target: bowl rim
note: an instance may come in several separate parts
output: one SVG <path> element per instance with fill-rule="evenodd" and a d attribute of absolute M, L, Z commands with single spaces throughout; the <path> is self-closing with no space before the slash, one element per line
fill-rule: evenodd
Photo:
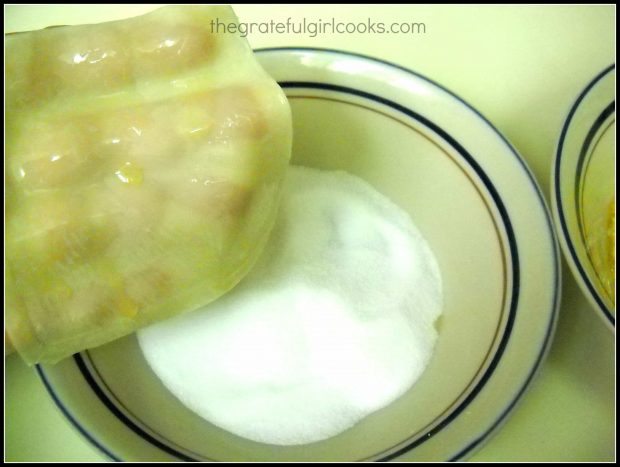
<path fill-rule="evenodd" d="M 598 314 L 608 327 L 615 331 L 615 316 L 607 306 L 601 295 L 588 276 L 577 254 L 577 250 L 570 233 L 565 214 L 566 210 L 562 202 L 560 176 L 565 142 L 570 126 L 577 111 L 590 93 L 597 84 L 612 73 L 615 73 L 615 64 L 611 64 L 595 75 L 593 79 L 587 83 L 573 103 L 563 123 L 556 148 L 551 175 L 551 184 L 552 212 L 559 235 L 559 241 L 568 264 L 580 288 Z M 612 104 L 615 113 L 615 97 Z"/>
<path fill-rule="evenodd" d="M 561 291 L 561 273 L 559 259 L 559 249 L 549 209 L 541 190 L 531 170 L 513 146 L 501 132 L 485 117 L 477 110 L 457 95 L 443 86 L 421 74 L 403 66 L 384 60 L 358 53 L 328 48 L 306 47 L 269 47 L 254 49 L 256 53 L 283 52 L 327 53 L 345 57 L 354 57 L 404 72 L 431 85 L 457 101 L 478 117 L 501 141 L 517 160 L 524 172 L 540 204 L 546 223 L 552 246 L 550 263 L 552 267 L 554 288 L 548 323 L 540 349 L 532 364 L 528 365 L 529 370 L 524 372 L 528 375 L 520 382 L 514 396 L 494 418 L 493 423 L 484 430 L 482 435 L 465 441 L 465 447 L 450 457 L 450 461 L 462 460 L 470 455 L 487 441 L 501 427 L 523 396 L 540 369 L 549 351 L 557 322 Z M 113 453 L 91 433 L 86 429 L 64 404 L 56 392 L 45 371 L 44 366 L 36 364 L 36 370 L 44 385 L 54 401 L 63 413 L 82 435 L 110 459 L 118 461 L 122 459 Z M 401 456 L 419 443 L 407 444 L 404 448 L 400 448 L 395 452 L 381 458 L 380 460 L 390 460 Z M 78 368 L 85 368 L 83 357 L 79 353 L 73 356 Z M 501 358 L 501 351 L 496 363 L 493 357 L 490 374 Z M 483 386 L 490 377 L 486 371 L 481 381 Z M 460 403 L 457 410 L 463 405 L 466 406 L 470 400 L 469 394 L 465 401 Z M 481 391 L 474 388 L 472 400 Z M 302 82 L 288 83 L 293 87 Z M 442 424 L 437 432 L 449 424 Z M 97 394 L 100 400 L 103 395 Z M 281 85 L 287 82 L 277 82 Z"/>

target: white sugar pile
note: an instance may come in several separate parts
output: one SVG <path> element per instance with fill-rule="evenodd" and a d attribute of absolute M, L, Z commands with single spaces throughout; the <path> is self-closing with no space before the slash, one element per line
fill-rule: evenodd
<path fill-rule="evenodd" d="M 421 375 L 430 359 L 437 335 L 433 323 L 441 313 L 442 299 L 440 274 L 434 256 L 408 215 L 362 180 L 342 172 L 327 172 L 293 166 L 288 173 L 281 210 L 272 238 L 258 265 L 236 289 L 207 307 L 146 328 L 138 333 L 139 343 L 153 371 L 182 403 L 205 419 L 226 430 L 255 441 L 281 445 L 309 443 L 334 436 L 404 394 Z"/>

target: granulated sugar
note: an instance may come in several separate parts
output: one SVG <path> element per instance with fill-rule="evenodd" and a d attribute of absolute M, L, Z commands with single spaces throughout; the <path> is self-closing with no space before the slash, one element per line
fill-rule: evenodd
<path fill-rule="evenodd" d="M 146 328 L 138 333 L 140 345 L 150 366 L 167 387 L 183 404 L 211 423 L 240 436 L 264 443 L 291 445 L 319 441 L 342 432 L 372 412 L 386 406 L 408 390 L 422 374 L 430 358 L 437 336 L 433 323 L 441 313 L 442 299 L 440 274 L 432 252 L 406 213 L 362 180 L 343 172 L 327 172 L 293 166 L 288 173 L 281 210 L 269 245 L 254 269 L 234 290 L 207 307 Z"/>

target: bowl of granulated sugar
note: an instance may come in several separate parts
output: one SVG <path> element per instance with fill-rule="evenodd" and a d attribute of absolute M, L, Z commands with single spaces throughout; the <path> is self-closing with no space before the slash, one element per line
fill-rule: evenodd
<path fill-rule="evenodd" d="M 37 370 L 56 403 L 83 435 L 111 459 L 133 461 L 443 461 L 464 459 L 497 431 L 530 385 L 549 348 L 557 315 L 559 284 L 558 250 L 543 197 L 528 167 L 508 141 L 477 111 L 446 89 L 411 70 L 368 57 L 324 49 L 284 48 L 257 50 L 258 60 L 286 93 L 293 115 L 293 156 L 282 188 L 280 210 L 266 247 L 257 262 L 237 286 L 213 303 L 144 328 L 135 334 L 73 356 L 55 365 L 37 365 Z"/>

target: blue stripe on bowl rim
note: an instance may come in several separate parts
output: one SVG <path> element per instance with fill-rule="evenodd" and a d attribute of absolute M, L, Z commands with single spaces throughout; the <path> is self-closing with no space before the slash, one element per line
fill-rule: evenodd
<path fill-rule="evenodd" d="M 581 240 L 585 243 L 585 234 L 583 230 L 583 223 L 582 212 L 580 208 L 582 192 L 587 171 L 596 147 L 609 126 L 615 119 L 609 119 L 609 117 L 615 114 L 615 100 L 609 103 L 599 114 L 588 131 L 582 145 L 576 167 L 576 174 L 574 188 L 575 203 Z M 606 122 L 608 126 L 603 131 L 599 132 Z"/>
<path fill-rule="evenodd" d="M 460 414 L 475 398 L 493 374 L 509 340 L 517 310 L 520 279 L 517 244 L 511 222 L 502 200 L 489 178 L 471 155 L 447 132 L 431 121 L 404 106 L 367 92 L 352 88 L 314 82 L 296 81 L 278 83 L 284 88 L 311 88 L 348 93 L 383 104 L 423 124 L 439 135 L 455 149 L 471 167 L 485 186 L 492 198 L 505 226 L 512 261 L 513 285 L 507 322 L 499 345 L 485 373 L 465 399 L 455 409 L 427 434 L 379 460 L 389 461 L 416 447 L 439 432 Z M 255 53 L 288 52 L 303 52 L 326 53 L 363 59 L 405 72 L 427 82 L 443 91 L 469 109 L 491 128 L 507 147 L 520 164 L 537 196 L 546 220 L 553 247 L 554 292 L 549 322 L 542 346 L 529 374 L 514 398 L 486 431 L 449 459 L 451 461 L 461 460 L 477 448 L 495 432 L 518 403 L 534 378 L 549 350 L 557 320 L 559 305 L 560 277 L 558 244 L 553 234 L 554 230 L 544 197 L 529 168 L 508 140 L 479 112 L 458 96 L 434 81 L 418 73 L 396 64 L 360 54 L 323 48 L 286 47 L 256 49 Z M 97 396 L 122 423 L 148 442 L 161 449 L 161 442 L 155 439 L 126 417 L 103 392 L 87 369 L 80 354 L 76 354 L 73 358 L 80 371 Z M 114 454 L 83 427 L 67 408 L 55 392 L 41 365 L 36 365 L 37 371 L 50 395 L 62 412 L 86 439 L 113 461 L 122 461 L 120 457 Z M 198 461 L 186 455 L 167 446 L 163 449 L 181 460 Z"/>
<path fill-rule="evenodd" d="M 574 186 L 575 209 L 577 217 L 577 223 L 581 242 L 585 245 L 587 241 L 583 223 L 584 222 L 583 213 L 584 206 L 582 202 L 584 194 L 586 179 L 589 166 L 594 152 L 599 142 L 614 121 L 615 123 L 615 100 L 608 104 L 595 120 L 588 132 L 580 150 L 579 157 L 577 163 L 576 174 Z M 585 248 L 587 260 L 591 264 L 595 277 L 601 285 L 603 281 L 598 270 L 594 265 L 590 250 Z M 606 124 L 607 125 L 602 131 L 598 131 Z M 610 119 L 612 115 L 614 118 Z"/>
<path fill-rule="evenodd" d="M 56 405 L 62 413 L 78 431 L 88 441 L 104 455 L 113 461 L 121 463 L 122 459 L 114 454 L 101 443 L 87 430 L 83 427 L 80 424 L 77 420 L 65 406 L 55 392 L 44 371 L 40 365 L 36 363 L 35 367 L 36 371 L 44 386 Z"/>
<path fill-rule="evenodd" d="M 564 207 L 561 200 L 560 175 L 561 161 L 565 139 L 572 120 L 580 104 L 595 86 L 599 82 L 610 73 L 615 70 L 615 63 L 605 68 L 588 83 L 576 100 L 571 108 L 562 128 L 556 152 L 556 158 L 553 176 L 555 195 L 555 204 L 561 230 L 569 253 L 568 255 L 572 261 L 591 296 L 596 303 L 601 314 L 614 329 L 615 327 L 615 318 L 588 277 L 578 257 L 574 243 L 570 235 L 564 212 Z M 578 163 L 578 171 L 582 168 Z"/>

